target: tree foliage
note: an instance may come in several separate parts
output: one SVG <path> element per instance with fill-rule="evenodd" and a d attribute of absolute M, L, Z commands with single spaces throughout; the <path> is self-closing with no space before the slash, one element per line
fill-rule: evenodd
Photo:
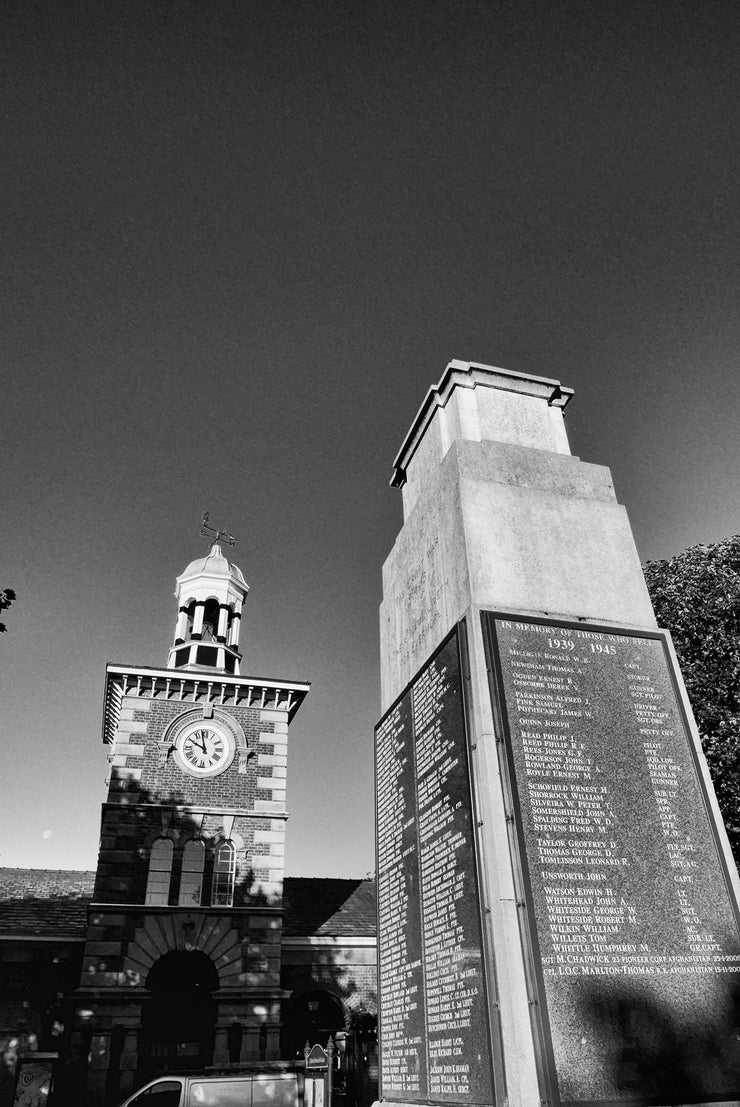
<path fill-rule="evenodd" d="M 0 612 L 9 608 L 12 603 L 16 598 L 14 590 L 8 588 L 6 589 L 0 590 Z M 6 627 L 4 623 L 0 622 L 0 632 L 6 632 Z"/>
<path fill-rule="evenodd" d="M 648 562 L 645 567 L 645 577 L 659 625 L 671 632 L 736 861 L 740 862 L 740 534 L 719 543 L 695 546 L 666 561 Z"/>

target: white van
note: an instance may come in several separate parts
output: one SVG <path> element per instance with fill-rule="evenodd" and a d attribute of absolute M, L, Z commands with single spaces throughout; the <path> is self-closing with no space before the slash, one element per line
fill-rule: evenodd
<path fill-rule="evenodd" d="M 272 1074 L 192 1075 L 169 1075 L 160 1077 L 140 1089 L 122 1103 L 119 1107 L 301 1107 L 297 1073 L 276 1073 Z"/>

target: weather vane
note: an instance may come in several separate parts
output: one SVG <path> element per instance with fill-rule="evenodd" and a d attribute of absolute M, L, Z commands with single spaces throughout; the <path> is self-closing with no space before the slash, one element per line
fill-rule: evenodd
<path fill-rule="evenodd" d="M 209 517 L 209 512 L 202 512 L 202 520 L 200 532 L 201 536 L 208 538 L 211 544 L 222 542 L 229 546 L 234 546 L 236 542 L 234 536 L 227 531 L 211 527 L 208 523 Z"/>

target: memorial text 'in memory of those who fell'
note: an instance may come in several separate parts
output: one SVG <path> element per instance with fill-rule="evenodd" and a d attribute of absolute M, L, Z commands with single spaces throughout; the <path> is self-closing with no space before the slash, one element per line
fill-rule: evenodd
<path fill-rule="evenodd" d="M 528 933 L 541 1018 L 543 1064 L 555 1102 L 698 1102 L 720 1098 L 735 1099 L 740 1092 L 740 944 L 737 909 L 713 814 L 663 635 L 585 625 L 560 624 L 486 612 L 482 615 L 493 675 L 494 706 L 499 710 L 506 752 L 501 764 L 508 781 L 529 922 Z"/>

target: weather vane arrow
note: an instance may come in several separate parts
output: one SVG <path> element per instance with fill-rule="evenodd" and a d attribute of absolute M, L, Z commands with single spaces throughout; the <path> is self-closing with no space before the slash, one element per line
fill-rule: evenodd
<path fill-rule="evenodd" d="M 202 520 L 200 532 L 201 536 L 208 538 L 211 544 L 219 543 L 223 543 L 229 546 L 234 546 L 236 542 L 235 537 L 227 531 L 214 528 L 208 524 L 209 516 L 209 512 L 202 512 Z"/>

